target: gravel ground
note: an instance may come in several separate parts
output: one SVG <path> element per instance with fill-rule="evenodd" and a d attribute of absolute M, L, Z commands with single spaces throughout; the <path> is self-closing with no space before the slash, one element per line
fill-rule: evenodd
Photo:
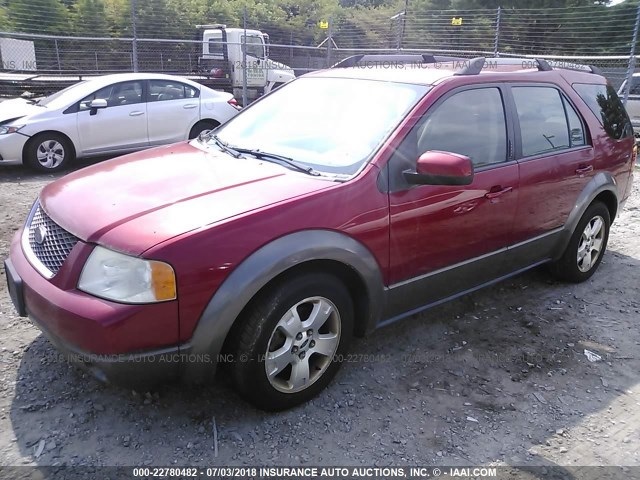
<path fill-rule="evenodd" d="M 190 389 L 168 385 L 151 392 L 137 392 L 104 385 L 61 361 L 53 347 L 27 319 L 17 317 L 4 286 L 4 270 L 0 277 L 0 465 L 348 465 L 509 465 L 513 466 L 640 465 L 640 332 L 637 327 L 640 316 L 640 242 L 640 182 L 636 182 L 634 193 L 612 229 L 608 252 L 594 278 L 581 285 L 554 283 L 541 268 L 385 328 L 352 344 L 353 361 L 345 365 L 327 390 L 308 404 L 283 413 L 267 414 L 256 410 L 237 397 L 223 377 L 207 388 Z M 0 259 L 7 256 L 10 238 L 23 222 L 36 193 L 55 177 L 33 174 L 18 167 L 0 168 Z M 599 362 L 587 361 L 585 348 L 603 357 Z"/>

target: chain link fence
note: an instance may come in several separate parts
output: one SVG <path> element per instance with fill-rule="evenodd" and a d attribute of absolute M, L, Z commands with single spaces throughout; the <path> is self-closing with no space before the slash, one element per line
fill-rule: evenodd
<path fill-rule="evenodd" d="M 410 8 L 395 13 L 381 10 L 371 10 L 357 19 L 345 15 L 327 19 L 322 28 L 311 24 L 298 31 L 288 31 L 281 26 L 249 25 L 270 35 L 269 58 L 293 68 L 297 75 L 327 67 L 351 55 L 366 53 L 432 53 L 468 58 L 483 56 L 539 57 L 554 61 L 598 66 L 617 89 L 635 70 L 635 49 L 640 12 L 640 6 L 613 11 L 594 6 L 568 9 L 544 9 L 446 10 L 412 13 Z M 68 36 L 8 31 L 0 31 L 0 95 L 16 95 L 24 88 L 41 94 L 58 86 L 52 81 L 66 75 L 70 80 L 89 75 L 136 71 L 159 72 L 187 75 L 201 75 L 200 60 L 203 55 L 203 43 L 194 25 L 190 33 L 169 24 L 152 29 L 147 23 L 136 29 L 128 29 L 139 33 L 134 37 L 102 36 Z"/>

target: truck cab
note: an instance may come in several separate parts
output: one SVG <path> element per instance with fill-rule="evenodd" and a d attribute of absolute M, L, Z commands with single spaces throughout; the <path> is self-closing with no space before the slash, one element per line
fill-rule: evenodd
<path fill-rule="evenodd" d="M 202 56 L 199 63 L 200 71 L 214 78 L 226 80 L 222 86 L 232 92 L 237 99 L 241 99 L 244 80 L 246 75 L 247 95 L 249 101 L 254 100 L 262 95 L 267 93 L 295 77 L 293 70 L 285 65 L 268 59 L 268 35 L 256 29 L 228 28 L 220 23 L 213 25 L 199 25 L 198 28 L 203 29 L 202 38 Z M 246 52 L 246 65 L 243 57 Z"/>

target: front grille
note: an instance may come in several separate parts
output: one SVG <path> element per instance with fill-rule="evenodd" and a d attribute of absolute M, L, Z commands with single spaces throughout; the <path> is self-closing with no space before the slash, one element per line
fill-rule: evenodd
<path fill-rule="evenodd" d="M 59 270 L 75 245 L 79 239 L 65 230 L 54 222 L 44 211 L 39 204 L 29 226 L 28 235 L 29 245 L 34 255 L 52 274 L 56 274 Z"/>

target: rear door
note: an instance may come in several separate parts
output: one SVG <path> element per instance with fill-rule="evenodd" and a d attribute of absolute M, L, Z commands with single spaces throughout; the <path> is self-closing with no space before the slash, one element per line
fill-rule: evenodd
<path fill-rule="evenodd" d="M 151 145 L 158 145 L 177 142 L 187 139 L 191 128 L 200 118 L 200 92 L 197 88 L 175 80 L 156 79 L 149 80 L 147 112 L 149 141 Z"/>
<path fill-rule="evenodd" d="M 594 151 L 587 141 L 584 122 L 570 100 L 556 86 L 549 84 L 515 84 L 510 87 L 515 109 L 516 137 L 516 150 L 520 171 L 520 190 L 519 205 L 514 226 L 514 243 L 527 243 L 531 248 L 519 248 L 516 260 L 524 267 L 546 257 L 555 244 L 554 236 L 565 223 L 580 193 L 594 174 Z"/>
<path fill-rule="evenodd" d="M 124 150 L 134 150 L 148 146 L 147 128 L 147 108 L 144 99 L 144 81 L 128 81 L 114 84 L 101 89 L 81 100 L 78 106 L 77 121 L 77 126 L 81 147 L 84 154 L 93 154 L 102 152 Z M 93 99 L 105 99 L 108 107 L 92 111 L 89 105 Z"/>

